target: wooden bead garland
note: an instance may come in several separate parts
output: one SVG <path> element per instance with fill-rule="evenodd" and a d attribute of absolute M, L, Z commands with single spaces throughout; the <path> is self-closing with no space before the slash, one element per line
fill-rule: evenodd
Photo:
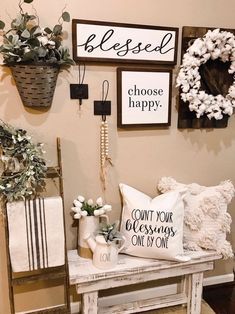
<path fill-rule="evenodd" d="M 112 162 L 111 157 L 109 157 L 109 147 L 108 128 L 108 124 L 106 120 L 104 121 L 102 120 L 100 128 L 100 157 L 101 175 L 101 180 L 103 184 L 103 188 L 106 189 L 106 175 L 105 170 L 106 162 L 110 163 L 109 164 L 113 165 Z"/>

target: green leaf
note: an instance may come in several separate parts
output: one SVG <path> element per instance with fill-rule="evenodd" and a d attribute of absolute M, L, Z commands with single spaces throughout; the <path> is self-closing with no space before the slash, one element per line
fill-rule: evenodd
<path fill-rule="evenodd" d="M 70 14 L 67 12 L 63 12 L 62 15 L 62 19 L 66 22 L 70 22 Z"/>
<path fill-rule="evenodd" d="M 0 29 L 4 29 L 5 25 L 5 23 L 4 22 L 0 20 Z"/>
<path fill-rule="evenodd" d="M 62 26 L 58 24 L 56 25 L 55 25 L 53 29 L 53 33 L 56 35 L 61 33 L 62 29 Z"/>
<path fill-rule="evenodd" d="M 37 51 L 38 52 L 38 56 L 41 57 L 45 57 L 47 53 L 47 50 L 43 47 L 39 47 Z"/>
<path fill-rule="evenodd" d="M 17 35 L 12 35 L 12 40 L 11 41 L 13 45 L 16 45 L 18 43 L 19 39 L 19 35 L 15 34 Z"/>
<path fill-rule="evenodd" d="M 31 38 L 27 41 L 27 45 L 28 44 L 32 47 L 39 47 L 40 45 L 40 43 L 38 39 L 36 38 Z"/>
<path fill-rule="evenodd" d="M 24 38 L 30 38 L 30 32 L 26 29 L 22 32 L 21 36 Z"/>
<path fill-rule="evenodd" d="M 34 1 L 32 0 L 24 0 L 24 3 L 32 3 Z"/>
<path fill-rule="evenodd" d="M 7 38 L 8 42 L 10 42 L 11 43 L 13 39 L 13 35 L 9 35 Z"/>
<path fill-rule="evenodd" d="M 35 25 L 37 26 L 32 27 L 30 30 L 30 34 L 33 35 L 41 34 L 41 30 L 39 26 Z"/>
<path fill-rule="evenodd" d="M 34 51 L 30 51 L 24 54 L 22 59 L 26 61 L 29 60 L 34 60 L 35 56 L 36 56 L 36 52 Z"/>
<path fill-rule="evenodd" d="M 20 16 L 16 17 L 18 18 L 12 20 L 11 27 L 14 28 L 15 27 L 19 27 L 20 26 L 22 21 L 22 17 Z"/>
<path fill-rule="evenodd" d="M 34 15 L 29 15 L 28 18 L 28 20 L 32 20 L 36 19 L 36 16 Z"/>
<path fill-rule="evenodd" d="M 48 33 L 46 34 L 51 34 L 52 32 L 53 31 L 49 28 L 47 26 L 44 30 L 44 32 Z"/>

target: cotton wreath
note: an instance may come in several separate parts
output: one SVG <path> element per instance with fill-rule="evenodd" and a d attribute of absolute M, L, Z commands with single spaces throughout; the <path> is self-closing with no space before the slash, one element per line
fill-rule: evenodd
<path fill-rule="evenodd" d="M 197 38 L 184 54 L 182 63 L 176 82 L 176 86 L 181 87 L 181 99 L 185 102 L 189 102 L 189 110 L 196 112 L 196 117 L 199 118 L 205 114 L 210 119 L 214 118 L 218 120 L 222 119 L 224 114 L 230 116 L 233 114 L 233 109 L 235 106 L 235 82 L 229 87 L 228 92 L 225 96 L 220 94 L 215 96 L 211 95 L 200 89 L 201 86 L 199 69 L 201 65 L 206 63 L 209 59 L 214 60 L 218 59 L 223 62 L 232 62 L 227 73 L 234 74 L 235 70 L 235 37 L 233 33 L 226 31 L 220 31 L 220 29 L 213 30 L 209 30 L 202 38 Z"/>

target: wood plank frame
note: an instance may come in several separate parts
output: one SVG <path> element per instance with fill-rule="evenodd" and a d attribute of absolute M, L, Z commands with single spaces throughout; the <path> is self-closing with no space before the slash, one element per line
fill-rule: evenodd
<path fill-rule="evenodd" d="M 134 24 L 107 22 L 77 19 L 72 19 L 72 26 L 73 59 L 77 62 L 81 62 L 124 63 L 135 63 L 148 64 L 152 65 L 157 64 L 175 65 L 177 62 L 177 57 L 178 37 L 179 29 L 175 27 L 162 27 L 158 26 Z M 80 54 L 77 49 L 78 45 L 82 47 Z M 118 42 L 119 38 L 123 38 L 123 42 Z M 79 25 L 82 30 L 83 31 L 79 32 Z M 114 36 L 118 33 L 117 37 Z"/>
<path fill-rule="evenodd" d="M 171 109 L 172 87 L 172 69 L 167 69 L 131 68 L 117 68 L 117 126 L 120 128 L 155 127 L 168 127 L 171 123 Z M 135 106 L 133 100 L 130 100 L 131 96 L 127 95 L 129 92 L 124 85 L 125 73 L 129 80 L 130 84 L 132 84 L 132 88 L 136 90 L 134 98 L 137 107 L 133 109 L 132 113 L 130 113 L 130 106 Z M 143 85 L 135 85 L 135 82 L 140 82 L 142 76 L 143 78 Z M 145 117 L 145 122 L 142 122 L 140 117 L 141 111 Z M 135 123 L 133 121 L 134 117 L 134 109 L 138 116 Z M 162 85 L 168 88 L 166 96 L 165 94 Z M 136 100 L 137 93 L 139 93 L 142 100 Z M 149 82 L 149 89 L 145 87 L 147 82 Z M 143 100 L 143 89 L 145 92 L 145 100 Z M 163 75 L 163 79 L 159 81 L 160 75 Z M 128 122 L 128 114 L 131 120 L 132 121 Z M 165 113 L 162 117 L 159 114 Z M 146 118 L 151 122 L 146 122 Z M 164 96 L 163 103 L 161 102 L 163 97 Z M 156 94 L 161 90 L 160 94 Z M 125 97 L 129 97 L 127 101 Z M 133 105 L 129 103 L 133 101 Z M 156 101 L 157 105 L 153 105 Z M 155 83 L 154 77 L 156 80 L 156 86 Z M 142 107 L 146 105 L 146 108 Z M 154 95 L 154 90 L 156 95 Z M 147 106 L 147 101 L 149 105 Z M 131 78 L 131 74 L 133 74 Z"/>

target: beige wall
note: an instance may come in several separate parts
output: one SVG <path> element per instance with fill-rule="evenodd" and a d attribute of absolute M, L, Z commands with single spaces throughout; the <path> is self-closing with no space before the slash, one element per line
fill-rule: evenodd
<path fill-rule="evenodd" d="M 118 131 L 116 125 L 116 66 L 101 66 L 88 66 L 84 82 L 89 84 L 89 100 L 84 101 L 80 111 L 77 102 L 69 98 L 69 84 L 77 82 L 78 71 L 75 65 L 69 72 L 62 72 L 59 77 L 51 109 L 47 112 L 39 112 L 24 108 L 8 70 L 0 69 L 4 77 L 0 82 L 0 117 L 5 121 L 28 130 L 36 140 L 45 142 L 48 161 L 52 163 L 55 158 L 55 137 L 61 137 L 63 154 L 64 180 L 68 244 L 69 248 L 76 248 L 76 227 L 72 227 L 72 219 L 70 215 L 70 207 L 73 200 L 78 194 L 95 198 L 101 195 L 113 206 L 112 219 L 118 218 L 120 213 L 120 198 L 117 183 L 122 182 L 133 186 L 152 196 L 156 195 L 156 185 L 160 177 L 166 175 L 172 176 L 178 180 L 186 183 L 195 182 L 205 185 L 214 185 L 225 179 L 230 179 L 235 182 L 234 160 L 235 152 L 235 120 L 232 116 L 229 121 L 229 125 L 226 129 L 204 130 L 177 130 L 176 96 L 178 92 L 173 87 L 172 123 L 170 129 L 163 129 Z M 235 4 L 233 0 L 200 0 L 196 1 L 188 0 L 147 0 L 143 1 L 129 0 L 69 0 L 67 4 L 67 10 L 76 18 L 166 26 L 172 26 L 180 28 L 185 25 L 196 26 L 209 26 L 235 28 L 234 15 Z M 110 153 L 115 167 L 109 169 L 107 191 L 103 195 L 99 175 L 99 134 L 100 118 L 93 115 L 93 100 L 101 99 L 101 86 L 104 79 L 110 80 L 110 89 L 108 97 L 112 102 L 112 114 L 108 119 L 110 131 Z M 62 0 L 34 0 L 34 6 L 38 13 L 42 25 L 46 23 L 53 25 L 57 20 L 66 1 Z M 0 258 L 0 314 L 6 314 L 10 312 L 8 308 L 4 243 L 3 232 L 1 227 Z M 17 9 L 17 0 L 1 0 L 1 19 L 10 20 L 9 16 L 13 17 Z M 216 274 L 232 273 L 232 261 L 220 262 L 216 265 Z M 67 44 L 71 49 L 71 25 L 64 25 L 68 33 Z M 235 222 L 234 203 L 229 208 Z M 232 242 L 235 247 L 235 236 L 230 236 Z M 181 45 L 181 35 L 179 41 L 179 49 Z"/>

